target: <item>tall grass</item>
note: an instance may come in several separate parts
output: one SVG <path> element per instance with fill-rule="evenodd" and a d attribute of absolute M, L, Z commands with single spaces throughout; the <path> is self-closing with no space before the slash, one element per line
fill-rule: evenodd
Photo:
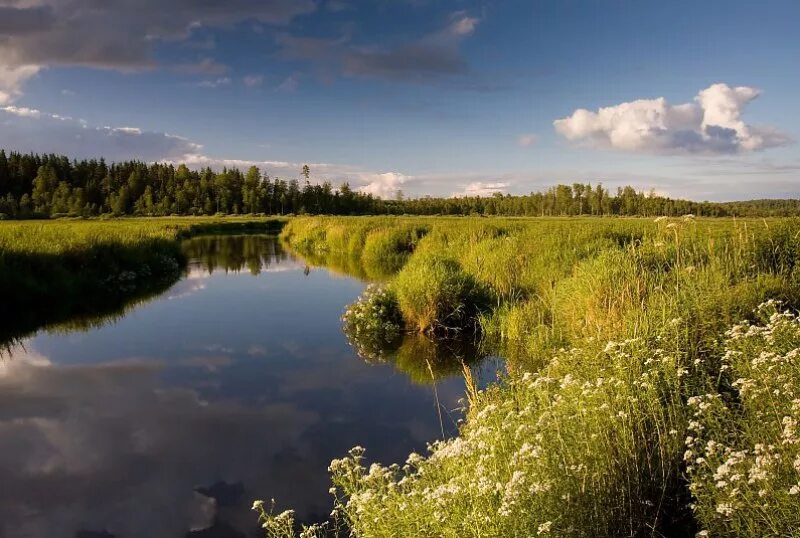
<path fill-rule="evenodd" d="M 126 300 L 147 295 L 163 288 L 180 276 L 184 261 L 178 240 L 195 234 L 218 231 L 262 230 L 279 231 L 283 221 L 274 219 L 251 219 L 162 218 L 156 219 L 21 221 L 0 221 L 0 295 L 3 305 L 0 315 L 0 342 L 41 326 L 95 313 L 120 310 Z"/>
<path fill-rule="evenodd" d="M 366 466 L 362 448 L 331 465 L 338 516 L 355 536 L 681 536 L 708 529 L 716 536 L 785 535 L 797 522 L 790 508 L 794 462 L 784 465 L 778 485 L 760 488 L 761 506 L 775 506 L 768 517 L 725 500 L 702 469 L 684 459 L 686 438 L 699 426 L 723 438 L 714 442 L 758 459 L 764 446 L 778 445 L 778 424 L 794 426 L 797 379 L 788 373 L 761 372 L 766 387 L 788 395 L 777 408 L 764 405 L 743 411 L 741 394 L 717 384 L 737 368 L 721 343 L 727 328 L 754 317 L 753 310 L 764 301 L 780 298 L 788 308 L 800 307 L 800 223 L 796 220 L 745 221 L 682 219 L 579 219 L 311 218 L 290 221 L 284 235 L 290 246 L 317 254 L 319 263 L 346 255 L 351 265 L 365 272 L 364 237 L 393 226 L 424 227 L 426 231 L 401 269 L 385 283 L 394 293 L 407 330 L 478 323 L 482 336 L 508 358 L 510 376 L 506 381 L 474 396 L 459 438 L 431 445 L 428 456 L 412 455 L 404 466 Z M 775 351 L 767 341 L 755 341 L 738 370 L 760 352 L 775 352 L 786 369 L 796 372 L 798 342 L 786 336 Z M 690 404 L 714 388 L 726 408 L 704 423 Z"/>
<path fill-rule="evenodd" d="M 689 424 L 684 458 L 691 481 L 691 491 L 696 500 L 695 511 L 705 532 L 715 536 L 796 536 L 800 528 L 800 320 L 795 313 L 781 310 L 778 303 L 770 301 L 760 306 L 756 323 L 743 322 L 732 327 L 725 335 L 718 364 L 711 365 L 708 378 L 708 392 L 694 396 L 688 402 L 693 417 Z"/>

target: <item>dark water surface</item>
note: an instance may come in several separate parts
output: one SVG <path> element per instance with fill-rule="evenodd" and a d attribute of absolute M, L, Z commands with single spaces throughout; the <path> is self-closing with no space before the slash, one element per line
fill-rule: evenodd
<path fill-rule="evenodd" d="M 93 329 L 41 332 L 23 342 L 0 361 L 0 537 L 181 537 L 194 530 L 197 536 L 258 536 L 250 506 L 254 498 L 277 499 L 279 508 L 294 507 L 302 519 L 324 519 L 329 510 L 327 465 L 355 444 L 366 446 L 371 460 L 402 462 L 411 450 L 423 451 L 427 442 L 452 434 L 464 386 L 459 367 L 427 369 L 412 359 L 423 344 L 415 342 L 398 362 L 371 364 L 357 357 L 341 330 L 340 314 L 361 292 L 367 283 L 321 269 L 312 269 L 282 250 L 275 239 L 267 236 L 220 236 L 195 238 L 184 244 L 191 264 L 187 275 L 161 296 Z M 494 379 L 497 363 L 485 361 L 472 369 L 485 379 Z"/>

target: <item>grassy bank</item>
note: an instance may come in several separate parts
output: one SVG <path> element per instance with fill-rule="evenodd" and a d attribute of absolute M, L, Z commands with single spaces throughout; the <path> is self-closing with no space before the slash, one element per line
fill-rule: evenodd
<path fill-rule="evenodd" d="M 213 218 L 156 218 L 150 219 L 31 221 L 0 222 L 0 295 L 2 302 L 0 341 L 4 341 L 44 325 L 95 314 L 99 312 L 112 313 L 119 310 L 127 301 L 159 292 L 180 276 L 184 263 L 178 239 L 203 233 L 253 231 L 279 231 L 284 221 L 275 219 Z"/>
<path fill-rule="evenodd" d="M 485 391 L 470 391 L 468 416 L 458 439 L 433 445 L 426 456 L 411 455 L 405 465 L 366 467 L 362 448 L 331 465 L 339 518 L 358 536 L 687 536 L 706 531 L 715 536 L 788 536 L 797 529 L 796 510 L 800 481 L 800 448 L 792 429 L 800 418 L 798 391 L 797 319 L 787 317 L 759 322 L 758 305 L 777 299 L 783 309 L 800 306 L 800 223 L 795 220 L 699 220 L 688 217 L 677 219 L 566 219 L 308 218 L 291 220 L 282 235 L 290 246 L 310 259 L 357 274 L 381 276 L 386 286 L 380 311 L 400 318 L 404 330 L 436 336 L 473 331 L 509 358 L 510 379 Z M 726 333 L 746 319 L 770 335 L 770 324 L 785 319 L 780 343 L 750 338 L 746 352 Z M 747 401 L 747 378 L 773 392 L 770 403 Z M 752 361 L 765 353 L 779 366 L 752 371 Z M 765 465 L 764 451 L 775 454 L 780 466 Z M 261 514 L 269 533 L 274 519 Z M 716 408 L 702 398 L 721 402 Z"/>

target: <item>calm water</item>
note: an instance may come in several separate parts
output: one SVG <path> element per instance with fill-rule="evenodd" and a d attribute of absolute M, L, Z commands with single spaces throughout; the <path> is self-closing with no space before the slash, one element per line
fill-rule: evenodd
<path fill-rule="evenodd" d="M 193 529 L 198 537 L 258 535 L 250 505 L 255 498 L 276 498 L 279 508 L 294 507 L 302 518 L 323 519 L 329 510 L 327 464 L 357 443 L 367 447 L 370 459 L 402 462 L 410 450 L 424 451 L 426 443 L 453 432 L 464 385 L 458 367 L 435 370 L 442 378 L 432 383 L 429 370 L 410 363 L 408 356 L 395 363 L 370 364 L 357 356 L 341 331 L 340 313 L 367 285 L 361 281 L 311 267 L 281 251 L 275 239 L 265 236 L 195 238 L 184 245 L 191 260 L 188 275 L 160 297 L 132 309 L 125 316 L 87 331 L 42 332 L 30 338 L 0 362 L 0 537 L 182 537 Z M 497 364 L 485 362 L 473 369 L 486 380 L 494 377 Z"/>

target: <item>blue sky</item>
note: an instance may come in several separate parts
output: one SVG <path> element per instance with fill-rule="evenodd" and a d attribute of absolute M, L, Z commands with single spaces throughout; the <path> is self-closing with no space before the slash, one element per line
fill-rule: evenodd
<path fill-rule="evenodd" d="M 797 86 L 800 81 L 800 3 L 793 1 L 654 1 L 234 0 L 219 2 L 128 0 L 103 5 L 91 0 L 0 0 L 0 146 L 17 150 L 63 152 L 77 157 L 185 161 L 194 166 L 257 165 L 274 174 L 295 178 L 302 163 L 311 163 L 314 178 L 350 182 L 378 195 L 391 196 L 398 188 L 410 195 L 501 192 L 524 193 L 560 182 L 602 181 L 609 186 L 628 184 L 677 196 L 716 200 L 800 195 L 800 163 Z"/>

